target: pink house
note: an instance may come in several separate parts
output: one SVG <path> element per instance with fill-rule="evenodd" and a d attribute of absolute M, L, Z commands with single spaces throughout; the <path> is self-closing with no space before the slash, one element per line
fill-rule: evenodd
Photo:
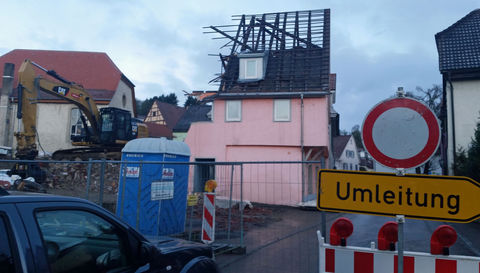
<path fill-rule="evenodd" d="M 223 75 L 218 79 L 220 87 L 216 95 L 210 98 L 213 104 L 210 121 L 192 123 L 185 140 L 191 150 L 191 160 L 203 162 L 247 162 L 258 161 L 270 163 L 255 164 L 247 163 L 243 165 L 243 199 L 261 203 L 293 205 L 315 198 L 316 190 L 316 173 L 318 169 L 330 167 L 331 151 L 331 130 L 338 130 L 338 118 L 335 112 L 331 111 L 334 98 L 335 75 L 330 75 L 329 64 L 329 28 L 330 10 L 320 10 L 271 14 L 261 16 L 241 15 L 236 38 L 228 35 L 229 31 L 220 27 L 210 27 L 231 40 L 231 55 L 220 57 L 224 67 Z M 231 173 L 220 171 L 215 171 L 204 178 L 214 178 L 220 183 L 216 195 L 228 195 L 230 187 Z M 239 198 L 239 186 L 240 172 L 235 170 L 234 198 Z M 200 179 L 191 179 L 190 189 L 201 190 L 204 182 Z M 272 164 L 277 161 L 293 161 L 305 163 Z M 295 25 L 295 29 L 290 29 L 291 23 Z"/>

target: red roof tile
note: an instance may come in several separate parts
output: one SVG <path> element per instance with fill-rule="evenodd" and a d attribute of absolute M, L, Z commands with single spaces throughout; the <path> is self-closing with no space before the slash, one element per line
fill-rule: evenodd
<path fill-rule="evenodd" d="M 85 89 L 92 90 L 100 90 L 115 91 L 122 76 L 121 72 L 116 66 L 106 53 L 100 52 L 55 51 L 47 50 L 33 50 L 15 49 L 0 57 L 0 75 L 3 75 L 4 63 L 14 63 L 16 72 L 25 59 L 29 59 L 43 67 L 49 70 L 55 70 L 58 74 L 67 79 L 82 85 Z M 47 78 L 53 79 L 42 71 L 37 68 L 37 73 Z M 18 83 L 18 76 L 15 72 L 14 88 Z"/>
<path fill-rule="evenodd" d="M 148 128 L 148 131 L 149 137 L 165 137 L 169 139 L 171 139 L 173 138 L 173 134 L 171 129 L 164 125 L 160 125 L 152 122 L 145 122 Z"/>

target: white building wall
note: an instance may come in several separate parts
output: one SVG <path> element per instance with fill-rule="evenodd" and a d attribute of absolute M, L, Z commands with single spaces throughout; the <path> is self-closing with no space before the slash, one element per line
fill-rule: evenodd
<path fill-rule="evenodd" d="M 73 147 L 70 142 L 70 127 L 71 109 L 75 107 L 73 104 L 43 103 L 39 103 L 37 106 L 37 130 L 38 134 L 37 139 L 37 147 L 40 154 L 43 154 L 42 147 L 45 152 L 50 154 L 59 149 L 67 149 Z M 17 132 L 22 129 L 22 125 L 16 117 L 17 108 L 17 104 L 12 104 L 13 107 L 12 116 L 14 132 Z M 13 136 L 13 148 L 16 147 L 15 137 Z"/>
<path fill-rule="evenodd" d="M 474 81 L 462 81 L 452 82 L 453 86 L 453 101 L 455 130 L 455 148 L 453 142 L 453 134 L 451 91 L 450 84 L 447 83 L 446 94 L 447 98 L 448 146 L 447 150 L 448 156 L 448 163 L 449 175 L 453 174 L 452 164 L 453 164 L 454 153 L 458 151 L 460 148 L 467 149 L 475 132 L 476 125 L 479 121 L 480 113 L 480 80 Z"/>
<path fill-rule="evenodd" d="M 127 110 L 133 115 L 134 114 L 133 109 L 134 111 L 133 105 L 135 98 L 133 98 L 132 91 L 130 87 L 125 82 L 121 81 L 120 80 L 116 91 L 109 104 L 109 106 L 114 107 L 115 107 Z"/>
<path fill-rule="evenodd" d="M 73 108 L 77 108 L 74 104 L 64 103 L 37 103 L 37 128 L 38 136 L 36 141 L 37 143 L 37 148 L 40 154 L 46 153 L 51 154 L 56 151 L 62 149 L 68 149 L 76 147 L 76 146 L 71 145 L 70 135 L 71 129 L 71 114 Z M 13 132 L 19 132 L 19 126 L 22 130 L 22 123 L 16 118 L 17 108 L 17 103 L 12 104 L 11 119 L 13 122 Z M 12 133 L 12 154 L 15 154 L 16 140 Z M 105 107 L 104 105 L 97 105 L 99 109 Z"/>

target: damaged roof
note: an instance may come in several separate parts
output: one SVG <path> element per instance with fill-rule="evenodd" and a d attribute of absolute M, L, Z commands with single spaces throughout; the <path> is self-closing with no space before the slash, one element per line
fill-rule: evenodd
<path fill-rule="evenodd" d="M 267 92 L 277 93 L 292 92 L 329 92 L 333 88 L 330 76 L 330 9 L 325 9 L 317 10 L 270 13 L 255 15 L 241 15 L 233 16 L 233 20 L 239 25 L 212 26 L 208 27 L 223 38 L 227 38 L 228 42 L 221 48 L 231 49 L 225 55 L 219 54 L 222 65 L 222 72 L 220 76 L 212 81 L 219 83 L 219 97 L 224 93 L 244 93 Z M 241 58 L 263 58 L 263 68 L 261 64 L 257 66 L 265 71 L 258 79 L 248 80 L 241 79 L 244 66 L 241 62 Z"/>

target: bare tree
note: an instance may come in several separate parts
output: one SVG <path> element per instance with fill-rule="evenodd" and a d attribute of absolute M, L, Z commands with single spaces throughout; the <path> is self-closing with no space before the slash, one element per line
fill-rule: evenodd
<path fill-rule="evenodd" d="M 425 89 L 417 86 L 415 94 L 411 92 L 406 92 L 406 96 L 414 98 L 423 102 L 433 111 L 436 116 L 440 119 L 441 110 L 441 106 L 443 93 L 442 87 L 440 85 L 434 84 L 431 88 Z M 431 159 L 424 164 L 423 174 L 428 174 L 431 172 L 433 163 Z M 440 149 L 438 149 L 434 155 L 440 155 Z M 422 171 L 417 167 L 415 172 L 419 173 Z"/>

